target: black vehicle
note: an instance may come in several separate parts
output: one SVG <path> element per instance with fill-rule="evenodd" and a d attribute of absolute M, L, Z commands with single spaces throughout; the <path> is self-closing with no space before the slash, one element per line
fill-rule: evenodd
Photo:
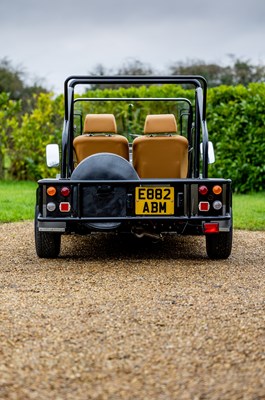
<path fill-rule="evenodd" d="M 212 143 L 208 141 L 208 134 L 206 120 L 206 107 L 207 85 L 206 80 L 200 76 L 120 76 L 112 77 L 70 76 L 64 83 L 65 116 L 62 137 L 61 162 L 61 173 L 54 179 L 39 179 L 36 200 L 35 231 L 35 240 L 37 256 L 47 258 L 55 258 L 60 254 L 61 234 L 88 234 L 98 232 L 132 233 L 138 237 L 162 238 L 168 234 L 187 235 L 205 235 L 207 255 L 212 259 L 226 259 L 231 254 L 232 240 L 232 203 L 231 180 L 208 178 L 208 164 L 214 157 Z M 86 87 L 91 84 L 118 85 L 188 85 L 194 89 L 194 101 L 184 98 L 88 98 L 75 96 L 76 87 L 82 85 Z M 128 124 L 131 132 L 126 132 L 126 136 L 118 134 L 115 116 L 115 104 L 125 101 L 130 109 L 136 109 L 138 103 L 145 102 L 169 102 L 174 111 L 167 114 L 147 114 L 142 135 L 131 131 L 132 124 Z M 59 165 L 59 146 L 52 144 L 47 146 L 47 166 Z M 91 104 L 98 101 L 113 103 L 113 113 L 94 114 Z M 85 115 L 79 110 L 86 109 Z M 180 128 L 177 134 L 177 123 Z"/>

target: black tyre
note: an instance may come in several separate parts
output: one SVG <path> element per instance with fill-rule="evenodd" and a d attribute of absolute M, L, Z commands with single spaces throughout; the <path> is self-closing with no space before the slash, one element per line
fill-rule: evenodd
<path fill-rule="evenodd" d="M 81 161 L 71 175 L 71 179 L 82 180 L 135 180 L 139 178 L 136 172 L 130 163 L 122 157 L 111 153 L 97 153 L 90 156 Z"/>
<path fill-rule="evenodd" d="M 138 180 L 139 178 L 136 172 L 130 163 L 122 157 L 111 153 L 97 153 L 84 159 L 76 168 L 71 175 L 71 179 L 80 180 L 102 180 L 106 181 L 111 180 Z M 81 211 L 83 216 L 92 217 L 125 217 L 126 215 L 127 192 L 125 187 L 117 187 L 113 189 L 102 191 L 100 194 L 98 187 L 89 186 L 91 187 L 84 188 L 82 192 L 82 207 Z M 121 222 L 105 222 L 87 223 L 87 225 L 91 230 L 108 231 L 117 229 L 121 226 Z"/>
<path fill-rule="evenodd" d="M 206 235 L 206 248 L 207 254 L 210 259 L 226 259 L 230 256 L 232 248 L 232 240 L 233 232 L 232 227 L 231 227 L 229 232 L 222 232 L 215 234 Z"/>
<path fill-rule="evenodd" d="M 38 217 L 38 207 L 36 207 L 34 226 L 35 236 L 35 246 L 37 255 L 41 258 L 55 258 L 59 255 L 60 251 L 61 241 L 61 234 L 59 233 L 47 232 L 43 232 L 39 231 L 38 226 L 37 215 Z"/>

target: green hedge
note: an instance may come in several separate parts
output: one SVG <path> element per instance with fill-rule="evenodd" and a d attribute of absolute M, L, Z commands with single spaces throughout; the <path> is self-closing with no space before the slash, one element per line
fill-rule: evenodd
<path fill-rule="evenodd" d="M 251 84 L 247 87 L 239 86 L 234 87 L 222 86 L 208 90 L 207 120 L 209 135 L 214 144 L 216 155 L 216 162 L 208 168 L 211 177 L 232 178 L 234 191 L 241 193 L 264 190 L 265 166 L 263 160 L 265 153 L 265 114 L 264 110 L 265 98 L 265 84 Z M 53 142 L 60 142 L 63 119 L 63 96 L 54 97 L 50 94 L 40 94 L 36 99 L 36 105 L 32 112 L 22 114 L 19 101 L 11 101 L 6 93 L 0 93 L 0 160 L 6 169 L 6 175 L 10 178 L 35 180 L 42 177 L 55 176 L 55 171 L 48 170 L 45 164 L 45 144 Z M 118 130 L 125 135 L 129 131 L 136 133 L 141 133 L 144 125 L 145 116 L 150 113 L 167 113 L 172 112 L 178 115 L 179 111 L 174 103 L 164 102 L 140 102 L 134 101 L 134 108 L 129 107 L 128 103 L 100 102 L 95 101 L 85 106 L 84 112 L 114 112 L 118 123 Z M 111 90 L 107 89 L 103 90 L 88 91 L 85 96 L 98 97 L 186 97 L 194 102 L 194 92 L 171 85 L 145 87 Z"/>
<path fill-rule="evenodd" d="M 216 155 L 216 163 L 210 166 L 210 176 L 229 178 L 233 179 L 233 187 L 235 192 L 245 193 L 251 191 L 260 191 L 265 189 L 265 165 L 264 161 L 265 153 L 265 84 L 251 84 L 247 87 L 240 86 L 234 87 L 230 87 L 222 86 L 209 90 L 207 116 L 209 135 L 214 144 Z"/>
<path fill-rule="evenodd" d="M 63 95 L 53 99 L 52 94 L 42 93 L 36 97 L 36 107 L 29 113 L 27 112 L 23 114 L 21 111 L 21 101 L 10 100 L 6 93 L 0 93 L 0 152 L 2 156 L 2 163 L 5 170 L 4 176 L 0 176 L 0 179 L 5 178 L 21 180 L 36 180 L 43 177 L 55 176 L 57 170 L 51 170 L 47 168 L 45 158 L 45 148 L 47 144 L 53 142 L 60 143 L 62 131 L 62 124 L 64 112 L 63 107 Z"/>

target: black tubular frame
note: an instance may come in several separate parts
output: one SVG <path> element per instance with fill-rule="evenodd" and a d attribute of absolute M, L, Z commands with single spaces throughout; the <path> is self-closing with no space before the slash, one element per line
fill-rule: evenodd
<path fill-rule="evenodd" d="M 194 149 L 193 170 L 194 178 L 199 178 L 200 170 L 200 132 L 202 132 L 203 153 L 202 170 L 202 178 L 208 178 L 208 133 L 206 121 L 206 110 L 207 82 L 204 77 L 195 75 L 150 76 L 81 76 L 69 76 L 64 83 L 64 93 L 65 115 L 62 139 L 62 155 L 61 178 L 69 178 L 70 172 L 69 166 L 71 165 L 71 142 L 70 131 L 73 135 L 73 121 L 74 117 L 73 113 L 74 95 L 74 89 L 76 85 L 105 84 L 126 84 L 131 85 L 140 84 L 144 85 L 159 84 L 185 84 L 193 85 L 195 89 L 195 136 L 193 145 Z M 119 98 L 120 101 L 126 101 L 128 98 Z M 103 98 L 97 98 L 97 100 L 108 100 Z M 136 101 L 141 101 L 141 98 L 137 98 Z M 152 101 L 152 97 L 147 99 Z M 112 99 L 108 98 L 109 102 Z"/>

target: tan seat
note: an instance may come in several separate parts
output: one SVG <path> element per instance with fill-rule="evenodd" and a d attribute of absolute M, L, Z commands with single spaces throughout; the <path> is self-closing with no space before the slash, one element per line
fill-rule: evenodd
<path fill-rule="evenodd" d="M 76 137 L 73 142 L 77 163 L 81 162 L 82 160 L 91 155 L 98 153 L 106 152 L 115 154 L 129 160 L 129 147 L 128 140 L 123 136 L 117 134 L 117 128 L 115 118 L 113 114 L 87 114 L 84 123 L 84 134 Z"/>
<path fill-rule="evenodd" d="M 133 165 L 140 178 L 186 178 L 188 171 L 188 140 L 184 137 L 176 134 L 177 132 L 177 126 L 174 114 L 162 114 L 160 115 L 148 115 L 145 122 L 144 133 L 146 135 L 136 138 L 133 142 Z"/>

